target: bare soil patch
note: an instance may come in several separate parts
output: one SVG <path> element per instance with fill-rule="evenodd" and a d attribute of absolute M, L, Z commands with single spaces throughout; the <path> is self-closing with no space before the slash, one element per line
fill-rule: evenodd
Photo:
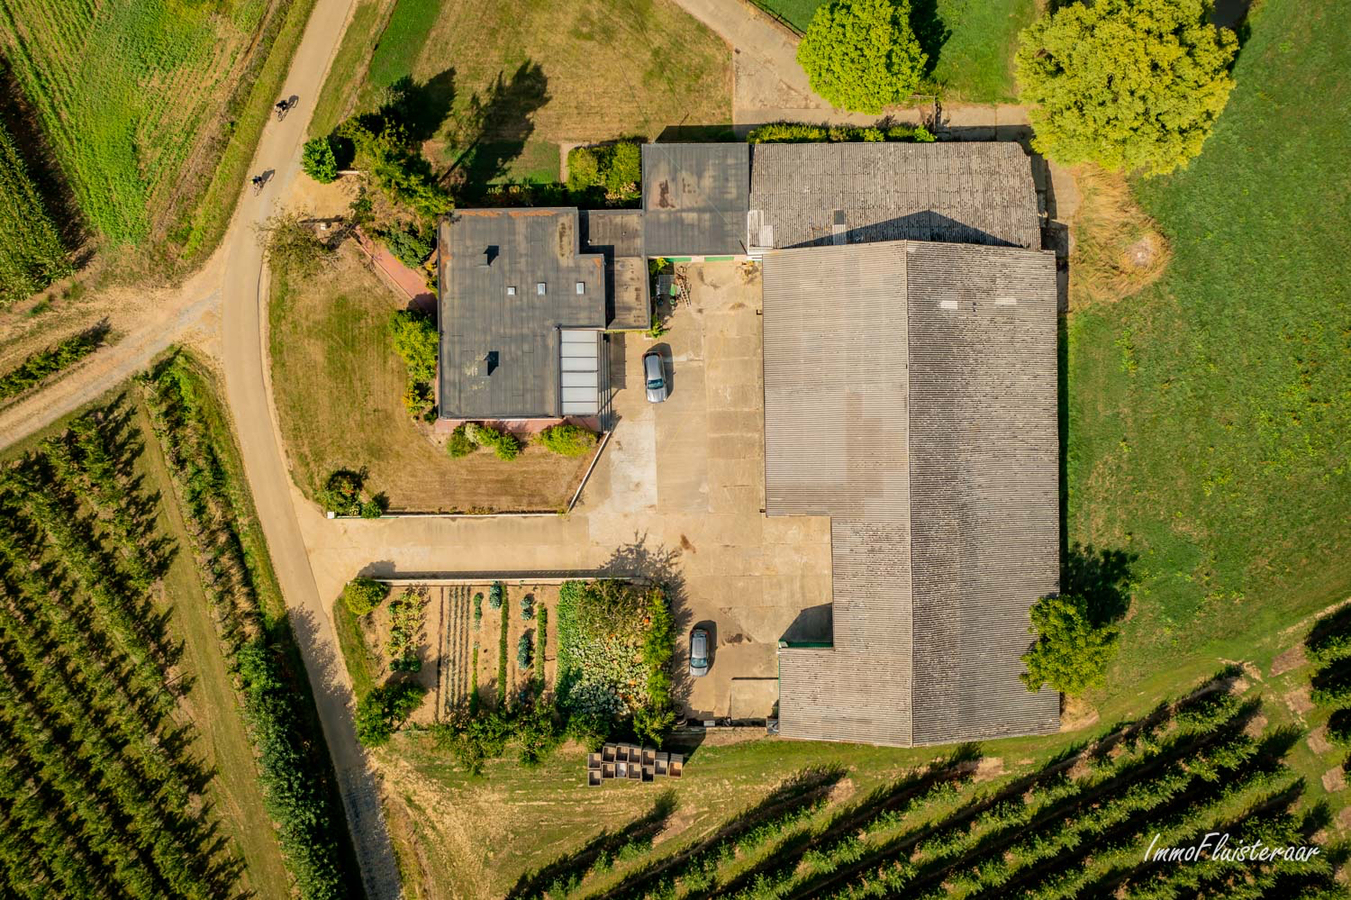
<path fill-rule="evenodd" d="M 1298 644 L 1274 658 L 1271 668 L 1270 676 L 1275 677 L 1303 666 L 1306 662 L 1306 658 L 1303 644 Z"/>

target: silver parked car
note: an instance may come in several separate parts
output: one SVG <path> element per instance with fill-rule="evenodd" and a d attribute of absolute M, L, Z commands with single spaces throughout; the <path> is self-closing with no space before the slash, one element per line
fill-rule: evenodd
<path fill-rule="evenodd" d="M 643 371 L 646 388 L 646 395 L 649 402 L 659 403 L 667 399 L 668 389 L 663 361 L 660 351 L 653 349 L 643 355 Z"/>
<path fill-rule="evenodd" d="M 708 673 L 710 666 L 710 662 L 708 654 L 708 632 L 702 628 L 696 628 L 691 632 L 689 659 L 689 670 L 691 677 L 700 677 Z"/>

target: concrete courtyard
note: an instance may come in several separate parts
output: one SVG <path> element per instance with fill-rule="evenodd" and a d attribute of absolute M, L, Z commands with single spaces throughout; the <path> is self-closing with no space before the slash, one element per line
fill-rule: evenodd
<path fill-rule="evenodd" d="M 586 516 L 592 542 L 619 548 L 639 533 L 666 553 L 681 594 L 677 599 L 683 633 L 676 662 L 680 673 L 687 673 L 688 631 L 697 624 L 710 631 L 714 660 L 708 676 L 686 680 L 688 713 L 697 718 L 766 716 L 777 698 L 777 643 L 802 610 L 828 603 L 831 596 L 830 532 L 827 518 L 768 518 L 764 516 L 762 345 L 759 269 L 735 261 L 683 265 L 690 288 L 690 304 L 682 303 L 670 320 L 670 332 L 655 341 L 637 333 L 628 335 L 611 351 L 617 421 L 612 439 L 576 511 Z M 646 402 L 641 369 L 641 355 L 654 348 L 662 354 L 672 390 L 664 404 Z"/>

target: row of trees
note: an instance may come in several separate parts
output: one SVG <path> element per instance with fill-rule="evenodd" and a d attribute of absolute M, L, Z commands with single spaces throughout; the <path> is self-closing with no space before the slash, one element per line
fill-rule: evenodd
<path fill-rule="evenodd" d="M 709 836 L 659 858 L 645 857 L 603 888 L 587 890 L 587 880 L 600 871 L 594 854 L 581 853 L 523 877 L 512 896 L 537 896 L 549 886 L 612 900 L 650 896 L 759 898 L 820 897 L 1147 897 L 1336 896 L 1334 848 L 1301 860 L 1202 860 L 1203 864 L 1160 865 L 1142 855 L 1153 839 L 1161 847 L 1190 846 L 1209 831 L 1230 832 L 1232 846 L 1259 838 L 1268 846 L 1307 845 L 1325 820 L 1318 810 L 1296 813 L 1302 782 L 1281 760 L 1294 738 L 1283 732 L 1261 735 L 1260 704 L 1226 692 L 1223 681 L 1141 721 L 1124 723 L 1076 753 L 1063 754 L 1030 773 L 980 785 L 972 779 L 979 752 L 967 746 L 851 803 L 825 807 L 823 801 L 842 771 L 807 771 L 709 832 Z"/>
<path fill-rule="evenodd" d="M 1238 44 L 1233 32 L 1211 25 L 1209 0 L 1100 0 L 1057 4 L 1024 32 L 1015 61 L 1022 102 L 1029 104 L 1034 149 L 1061 164 L 1093 162 L 1111 170 L 1155 175 L 1170 172 L 1197 156 L 1225 106 L 1234 82 L 1230 72 Z M 835 0 L 819 7 L 799 46 L 798 57 L 814 90 L 838 108 L 873 114 L 908 100 L 923 80 L 928 59 L 911 24 L 911 0 Z"/>
<path fill-rule="evenodd" d="M 38 385 L 89 355 L 107 340 L 109 332 L 107 325 L 100 325 L 67 338 L 49 347 L 28 356 L 16 367 L 0 376 L 0 403 L 13 398 Z"/>
<path fill-rule="evenodd" d="M 186 517 L 205 592 L 215 609 L 222 643 L 237 679 L 263 785 L 265 807 L 277 826 L 279 841 L 302 898 L 334 898 L 346 896 L 347 878 L 338 843 L 343 824 L 326 752 L 314 716 L 301 704 L 309 689 L 287 622 L 265 609 L 261 593 L 272 590 L 257 555 L 266 551 L 258 541 L 246 547 L 245 528 L 254 518 L 245 490 L 227 459 L 234 454 L 228 429 L 213 404 L 208 383 L 189 358 L 176 354 L 160 363 L 142 379 L 156 434 L 170 468 L 176 495 Z"/>
<path fill-rule="evenodd" d="M 142 492 L 131 468 L 142 442 L 117 404 L 75 419 L 72 426 L 0 473 L 0 756 L 0 804 L 5 822 L 0 834 L 0 893 L 26 897 L 118 895 L 133 897 L 212 897 L 231 892 L 242 862 L 214 833 L 218 826 L 201 793 L 211 778 L 190 755 L 193 727 L 176 722 L 177 690 L 169 678 L 179 653 L 164 631 L 168 614 L 151 603 L 150 593 L 167 565 L 172 548 L 154 533 L 157 502 Z"/>

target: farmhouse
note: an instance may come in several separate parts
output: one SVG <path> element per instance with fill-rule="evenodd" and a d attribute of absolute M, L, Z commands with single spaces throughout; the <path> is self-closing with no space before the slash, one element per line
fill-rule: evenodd
<path fill-rule="evenodd" d="M 1055 260 L 1040 250 L 1040 221 L 1029 159 L 1016 144 L 861 144 L 653 144 L 643 146 L 643 210 L 599 214 L 567 209 L 462 210 L 443 223 L 441 238 L 441 415 L 448 419 L 594 416 L 606 406 L 605 329 L 646 326 L 649 308 L 646 259 L 757 258 L 763 269 L 765 515 L 829 516 L 832 543 L 832 630 L 807 646 L 779 643 L 779 721 L 784 737 L 907 745 L 1055 731 L 1059 697 L 1049 690 L 1028 693 L 1020 681 L 1031 603 L 1058 588 L 1058 454 Z"/>

